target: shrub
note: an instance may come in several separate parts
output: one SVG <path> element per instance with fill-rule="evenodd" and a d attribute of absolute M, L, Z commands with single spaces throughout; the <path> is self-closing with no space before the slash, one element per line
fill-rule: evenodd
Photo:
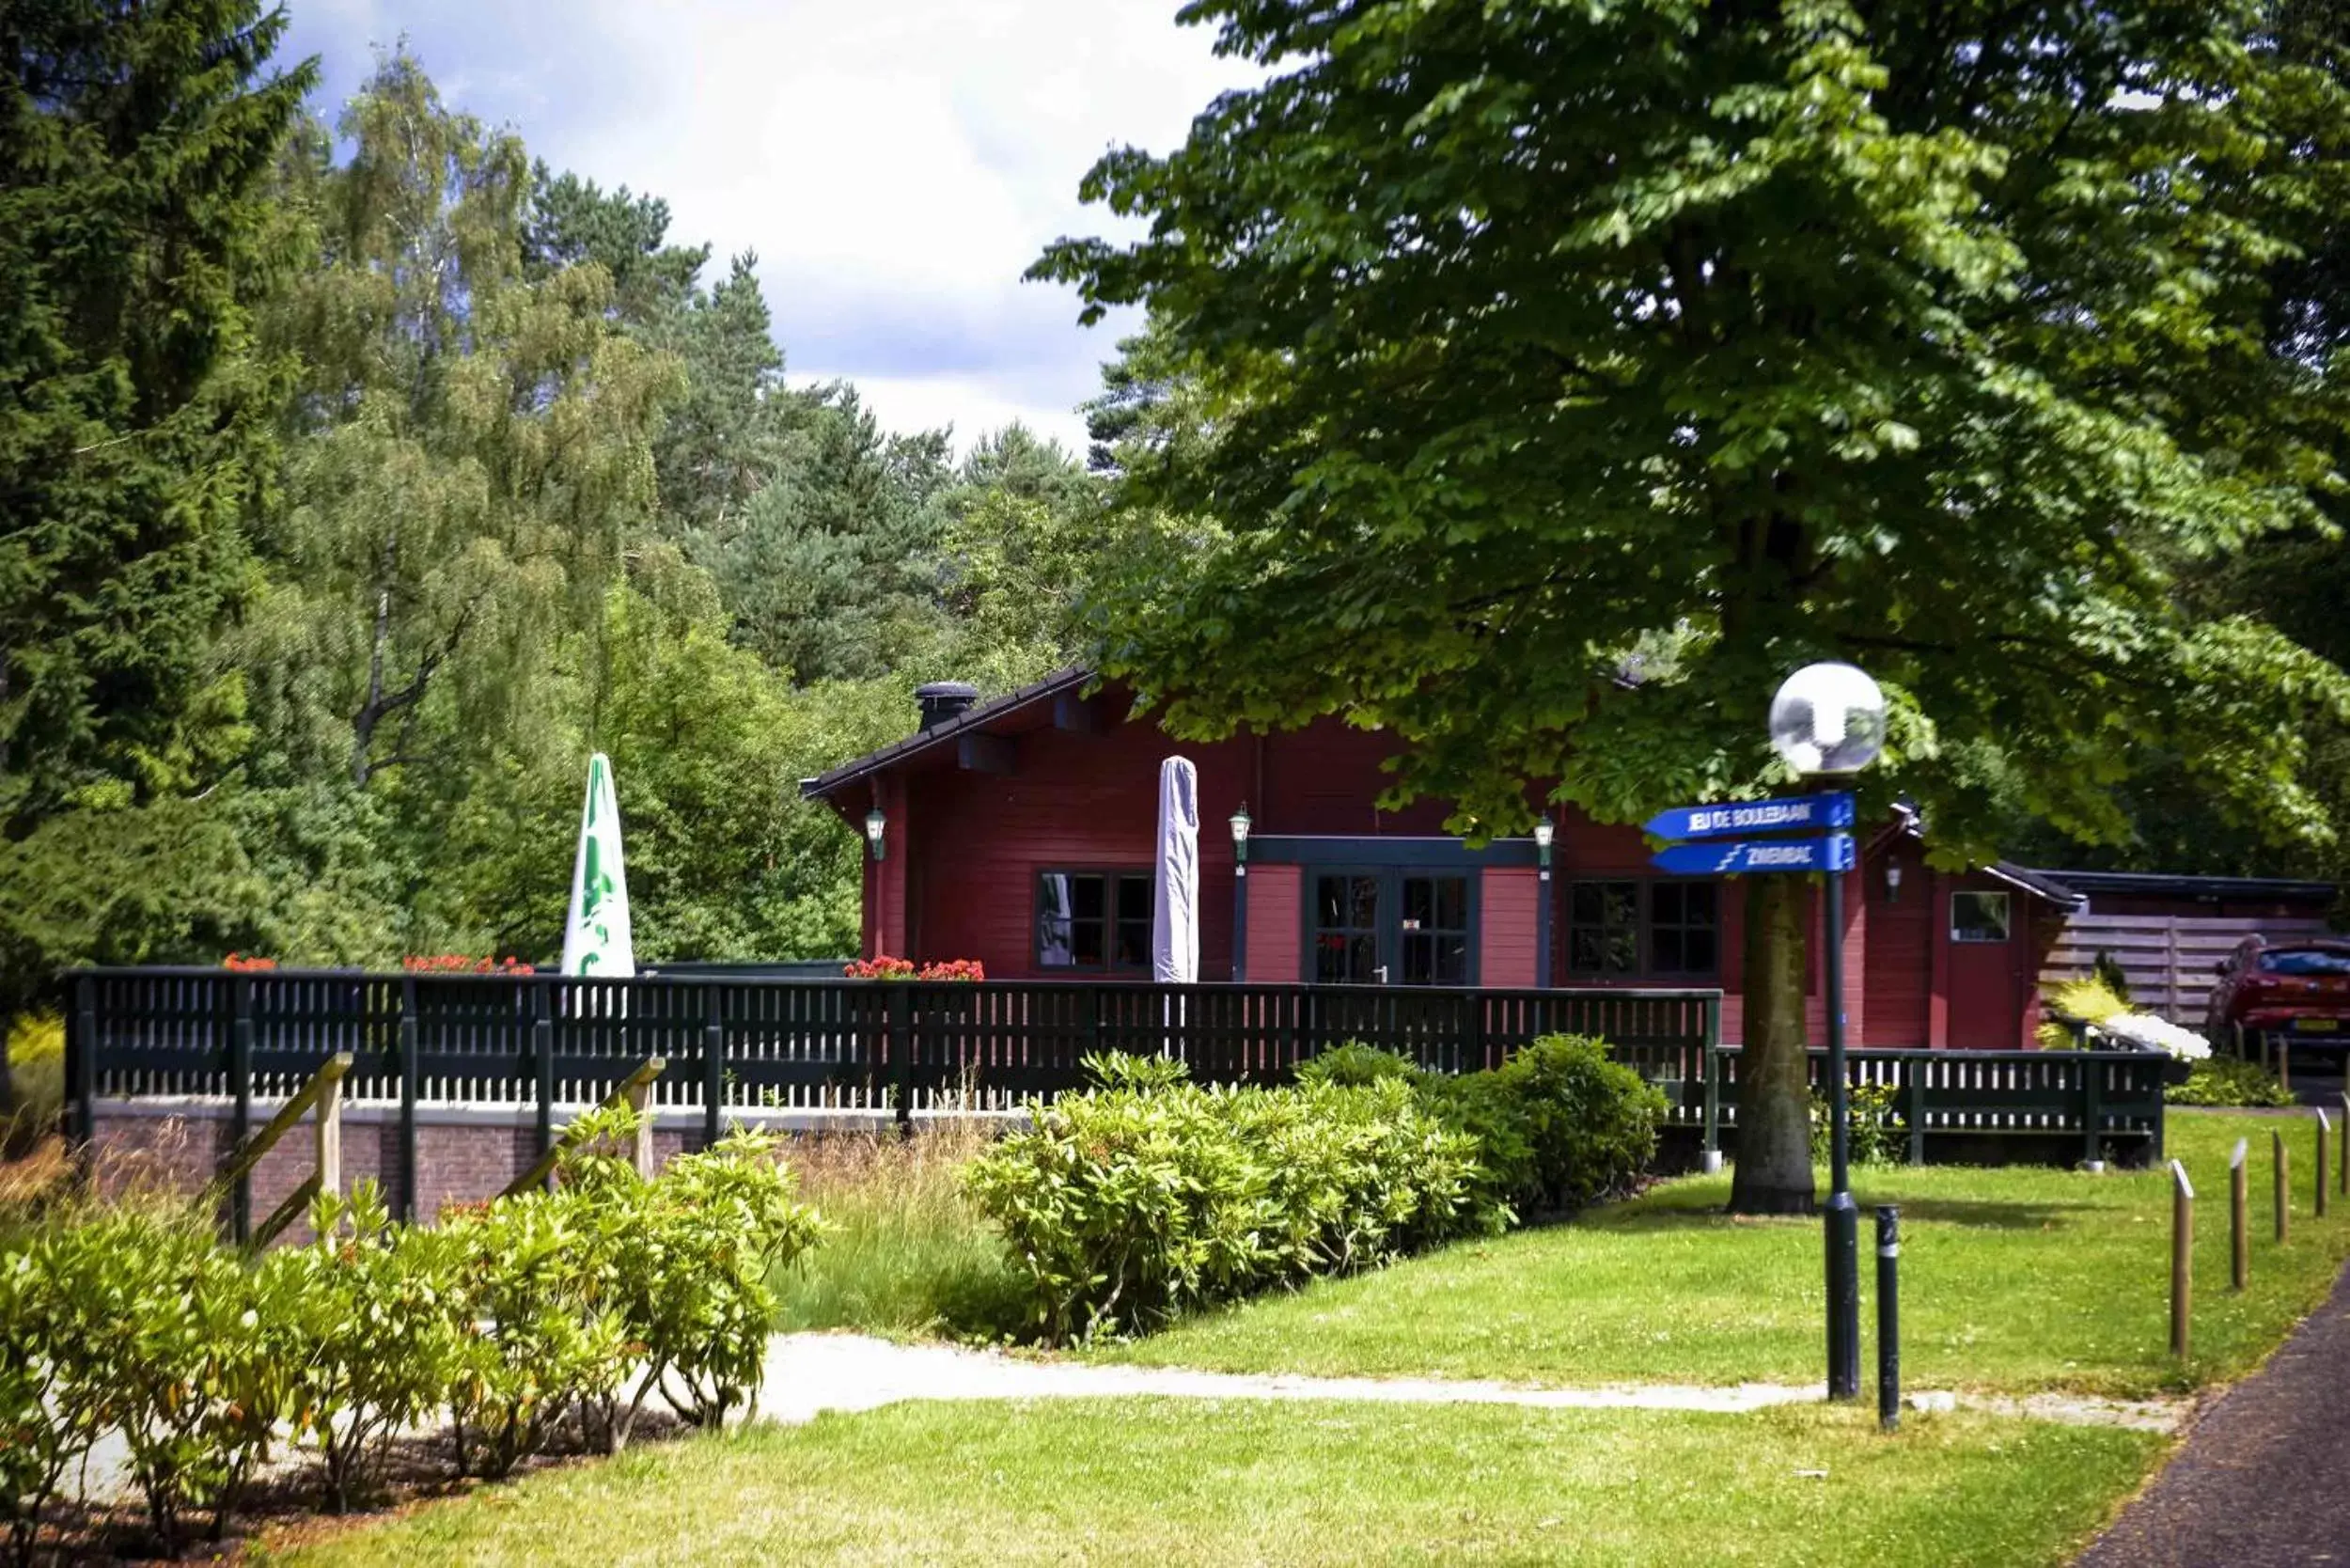
<path fill-rule="evenodd" d="M 2276 1075 L 2252 1059 L 2216 1057 L 2196 1061 L 2186 1081 L 2166 1087 L 2165 1099 L 2170 1104 L 2216 1107 L 2290 1106 L 2298 1103 L 2293 1093 L 2283 1087 Z"/>
<path fill-rule="evenodd" d="M 1031 1126 L 1008 1136 L 966 1170 L 966 1191 L 1002 1231 L 1030 1288 L 1036 1325 L 1053 1341 L 1152 1325 L 1183 1310 L 1275 1285 L 1372 1265 L 1411 1247 L 1500 1222 L 1501 1215 L 1478 1201 L 1475 1141 L 1429 1113 L 1409 1085 L 1396 1081 L 1358 1088 L 1313 1081 L 1285 1090 L 1208 1090 L 1187 1082 L 1181 1063 L 1144 1058 L 1088 1058 L 1096 1088 L 1029 1107 Z"/>
<path fill-rule="evenodd" d="M 362 1180 L 347 1201 L 324 1193 L 315 1200 L 309 1218 L 316 1237 L 308 1246 L 280 1249 L 264 1260 L 261 1272 L 274 1299 L 284 1303 L 291 1360 L 289 1413 L 297 1441 L 315 1443 L 323 1464 L 327 1504 L 345 1511 L 370 1477 L 391 1435 L 439 1410 L 446 1403 L 458 1348 L 456 1251 L 450 1232 L 392 1225 L 375 1183 Z"/>
<path fill-rule="evenodd" d="M 1413 1059 L 1391 1051 L 1351 1041 L 1314 1056 L 1299 1065 L 1295 1073 L 1301 1082 L 1319 1082 L 1349 1087 L 1360 1087 L 1389 1079 L 1417 1082 L 1425 1074 Z"/>
<path fill-rule="evenodd" d="M 1663 1095 L 1629 1067 L 1608 1059 L 1606 1042 L 1583 1037 L 1547 1036 L 1531 1042 L 1498 1068 L 1456 1075 L 1427 1071 L 1397 1053 L 1350 1042 L 1309 1059 L 1297 1070 L 1300 1080 L 1359 1087 L 1398 1080 L 1408 1083 L 1431 1112 L 1477 1139 L 1480 1170 L 1475 1183 L 1483 1200 L 1525 1211 L 1578 1207 L 1629 1188 L 1653 1161 L 1666 1108 Z"/>
<path fill-rule="evenodd" d="M 1848 1157 L 1853 1164 L 1877 1166 L 1895 1164 L 1907 1157 L 1907 1121 L 1899 1109 L 1900 1086 L 1888 1083 L 1858 1083 L 1848 1089 L 1849 1137 Z M 1814 1094 L 1810 1104 L 1810 1147 L 1814 1164 L 1828 1164 L 1832 1158 L 1832 1122 L 1829 1102 Z"/>
<path fill-rule="evenodd" d="M 33 1561 L 41 1515 L 68 1472 L 80 1463 L 111 1423 L 114 1391 L 99 1353 L 113 1304 L 121 1296 L 117 1276 L 129 1261 L 114 1237 L 89 1226 L 50 1225 L 16 1234 L 0 1259 L 0 1508 L 5 1510 L 12 1556 L 20 1565 Z"/>
<path fill-rule="evenodd" d="M 285 1403 L 289 1362 L 283 1305 L 239 1258 L 217 1247 L 199 1217 L 131 1212 L 91 1225 L 92 1240 L 117 1253 L 106 1325 L 88 1351 L 112 1386 L 112 1415 L 128 1449 L 131 1473 L 145 1498 L 155 1533 L 168 1551 L 176 1548 L 185 1518 L 207 1506 L 212 1510 L 212 1533 L 218 1540 L 245 1480 L 266 1457 Z"/>
<path fill-rule="evenodd" d="M 629 1338 L 615 1302 L 614 1275 L 631 1215 L 599 1193 L 560 1189 L 517 1195 L 444 1220 L 454 1248 L 455 1284 L 450 1302 L 456 1332 L 448 1397 L 459 1469 L 498 1478 L 544 1444 L 567 1415 L 607 1406 L 627 1372 Z"/>
<path fill-rule="evenodd" d="M 671 1160 L 656 1182 L 646 1183 L 628 1163 L 606 1151 L 634 1129 L 634 1113 L 621 1106 L 588 1119 L 564 1157 L 562 1176 L 605 1216 L 612 1306 L 644 1371 L 632 1398 L 623 1404 L 615 1388 L 590 1401 L 607 1448 L 624 1447 L 649 1396 L 658 1390 L 682 1418 L 697 1425 L 713 1424 L 754 1399 L 776 1300 L 768 1279 L 820 1239 L 823 1225 L 813 1210 L 796 1201 L 794 1178 L 775 1157 L 776 1137 L 739 1130 L 710 1148 Z"/>
<path fill-rule="evenodd" d="M 1606 1043 L 1589 1037 L 1549 1036 L 1534 1041 L 1489 1074 L 1465 1074 L 1468 1125 L 1486 1142 L 1489 1160 L 1520 1164 L 1513 1201 L 1539 1202 L 1554 1208 L 1578 1208 L 1630 1188 L 1653 1161 L 1667 1107 L 1663 1094 L 1629 1066 L 1608 1059 Z"/>

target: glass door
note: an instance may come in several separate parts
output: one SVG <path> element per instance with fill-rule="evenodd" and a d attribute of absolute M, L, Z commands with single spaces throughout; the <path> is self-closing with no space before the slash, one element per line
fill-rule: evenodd
<path fill-rule="evenodd" d="M 1319 984 L 1374 984 L 1386 982 L 1389 972 L 1381 956 L 1381 932 L 1385 897 L 1384 879 L 1379 873 L 1318 873 L 1315 882 L 1311 980 Z"/>
<path fill-rule="evenodd" d="M 1387 870 L 1319 871 L 1312 879 L 1311 981 L 1322 984 L 1390 984 L 1461 987 L 1473 983 L 1470 878 L 1463 873 L 1426 873 Z"/>
<path fill-rule="evenodd" d="M 1469 962 L 1470 945 L 1468 881 L 1465 875 L 1413 875 L 1402 877 L 1398 940 L 1401 980 L 1403 984 L 1463 987 L 1471 983 Z"/>

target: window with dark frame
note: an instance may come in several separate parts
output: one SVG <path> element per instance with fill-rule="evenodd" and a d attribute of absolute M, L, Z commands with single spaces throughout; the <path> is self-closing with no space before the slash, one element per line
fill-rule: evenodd
<path fill-rule="evenodd" d="M 1719 887 L 1712 881 L 1626 879 L 1576 879 L 1568 883 L 1567 968 L 1571 976 L 1586 979 L 1670 978 L 1682 980 L 1712 977 L 1720 971 Z"/>
<path fill-rule="evenodd" d="M 1634 880 L 1575 880 L 1569 885 L 1568 969 L 1572 975 L 1595 978 L 1627 977 L 1638 974 L 1640 964 L 1640 883 Z"/>
<path fill-rule="evenodd" d="M 1152 875 L 1147 870 L 1046 870 L 1039 873 L 1035 905 L 1035 963 L 1040 969 L 1111 971 L 1150 968 L 1152 917 Z"/>
<path fill-rule="evenodd" d="M 1993 944 L 2007 942 L 2011 933 L 2012 910 L 2010 895 L 2003 891 L 1955 891 L 1950 898 L 1950 938 L 1954 943 Z"/>
<path fill-rule="evenodd" d="M 1710 882 L 1656 881 L 1649 885 L 1649 973 L 1662 977 L 1709 977 L 1718 971 L 1717 885 Z"/>

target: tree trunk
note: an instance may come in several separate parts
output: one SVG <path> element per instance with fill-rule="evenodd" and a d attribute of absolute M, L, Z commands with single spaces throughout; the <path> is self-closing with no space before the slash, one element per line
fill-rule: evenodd
<path fill-rule="evenodd" d="M 1807 878 L 1766 874 L 1747 880 L 1746 895 L 1743 1047 L 1739 1064 L 1735 1163 L 1730 1209 L 1738 1214 L 1810 1214 L 1815 1203 L 1806 1055 Z"/>

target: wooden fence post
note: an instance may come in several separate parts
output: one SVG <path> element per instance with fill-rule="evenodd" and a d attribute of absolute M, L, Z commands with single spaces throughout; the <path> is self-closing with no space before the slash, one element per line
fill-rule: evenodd
<path fill-rule="evenodd" d="M 2328 1213 L 2329 1163 L 2331 1125 L 2326 1111 L 2321 1106 L 2317 1111 L 2313 1194 L 2313 1213 L 2317 1218 L 2325 1218 Z"/>
<path fill-rule="evenodd" d="M 1928 1083 L 1933 1058 L 1928 1054 L 1913 1053 L 1903 1059 L 1905 1090 L 1904 1114 L 1907 1126 L 1907 1160 L 1913 1167 L 1925 1164 Z"/>
<path fill-rule="evenodd" d="M 2281 1130 L 2272 1130 L 2274 1233 L 2276 1242 L 2281 1245 L 2288 1240 L 2290 1186 L 2289 1168 L 2289 1155 Z"/>
<path fill-rule="evenodd" d="M 705 992 L 702 1095 L 704 1103 L 704 1148 L 715 1145 L 722 1137 L 725 1091 L 725 1031 L 723 1018 L 723 1000 L 718 988 L 713 984 Z"/>
<path fill-rule="evenodd" d="M 341 1147 L 343 1083 L 341 1074 L 337 1074 L 323 1083 L 313 1112 L 315 1166 L 320 1191 L 338 1197 L 342 1191 Z"/>
<path fill-rule="evenodd" d="M 2193 1188 L 2183 1165 L 2174 1159 L 2170 1163 L 2173 1183 L 2173 1229 L 2171 1261 L 2170 1344 L 2172 1356 L 2185 1360 L 2189 1351 L 2191 1304 Z"/>
<path fill-rule="evenodd" d="M 1704 1164 L 1709 1170 L 1719 1170 L 1723 1162 L 1720 1118 L 1722 1086 L 1720 1073 L 1722 999 L 1718 994 L 1708 996 L 1704 1004 L 1701 1048 L 1701 1069 L 1703 1075 Z"/>
<path fill-rule="evenodd" d="M 95 1109 L 98 1045 L 95 980 L 86 975 L 76 979 L 75 1027 L 69 1042 L 69 1064 L 76 1110 L 78 1139 L 88 1156 L 95 1156 Z"/>
<path fill-rule="evenodd" d="M 252 980 L 242 973 L 230 976 L 231 1007 L 229 1065 L 233 1100 L 231 1132 L 235 1145 L 243 1145 L 251 1131 L 253 1015 Z M 240 1247 L 247 1244 L 251 1237 L 249 1166 L 244 1168 L 233 1178 L 230 1196 L 232 1238 Z"/>
<path fill-rule="evenodd" d="M 243 1140 L 214 1177 L 208 1192 L 216 1199 L 224 1183 L 232 1189 L 249 1189 L 250 1173 L 277 1140 L 315 1106 L 315 1165 L 312 1173 L 290 1194 L 261 1224 L 237 1238 L 238 1246 L 257 1252 L 302 1215 L 321 1190 L 340 1190 L 340 1103 L 342 1079 L 355 1061 L 352 1053 L 342 1051 L 328 1059 L 260 1131 Z"/>
<path fill-rule="evenodd" d="M 400 977 L 400 1012 L 397 1034 L 400 1083 L 399 1129 L 402 1218 L 412 1225 L 423 1218 L 419 1199 L 420 1170 L 417 1103 L 420 1094 L 419 1039 L 415 980 L 412 973 Z"/>
<path fill-rule="evenodd" d="M 2241 1293 L 2248 1282 L 2248 1180 L 2247 1168 L 2248 1142 L 2240 1137 L 2232 1152 L 2230 1165 L 2231 1238 L 2231 1270 L 2232 1289 Z"/>
<path fill-rule="evenodd" d="M 517 1196 L 536 1186 L 552 1187 L 562 1152 L 577 1135 L 575 1122 L 526 1170 L 520 1174 L 497 1195 L 500 1199 Z M 608 1109 L 624 1103 L 635 1105 L 638 1090 L 648 1086 L 666 1070 L 666 1058 L 655 1057 L 646 1060 L 602 1099 L 596 1108 Z M 640 1137 L 638 1148 L 640 1159 L 647 1141 Z"/>
<path fill-rule="evenodd" d="M 2081 1073 L 2082 1091 L 2081 1127 L 2084 1164 L 2094 1166 L 2102 1162 L 2103 1102 L 2102 1096 L 2104 1065 L 2090 1053 L 2078 1053 L 2076 1058 Z"/>
<path fill-rule="evenodd" d="M 654 1108 L 652 1105 L 653 1080 L 651 1076 L 631 1079 L 624 1088 L 624 1101 L 638 1118 L 633 1142 L 633 1159 L 637 1174 L 647 1180 L 651 1180 L 657 1170 L 654 1145 Z"/>
<path fill-rule="evenodd" d="M 543 1159 L 554 1150 L 553 1107 L 556 1093 L 554 1062 L 553 986 L 524 980 L 532 999 L 532 1053 L 535 1071 L 537 1102 L 535 1126 L 538 1153 Z"/>
<path fill-rule="evenodd" d="M 888 985 L 888 1049 L 892 1067 L 896 1122 L 901 1135 L 911 1135 L 912 1095 L 912 1058 L 913 1042 L 911 981 L 898 981 Z"/>

